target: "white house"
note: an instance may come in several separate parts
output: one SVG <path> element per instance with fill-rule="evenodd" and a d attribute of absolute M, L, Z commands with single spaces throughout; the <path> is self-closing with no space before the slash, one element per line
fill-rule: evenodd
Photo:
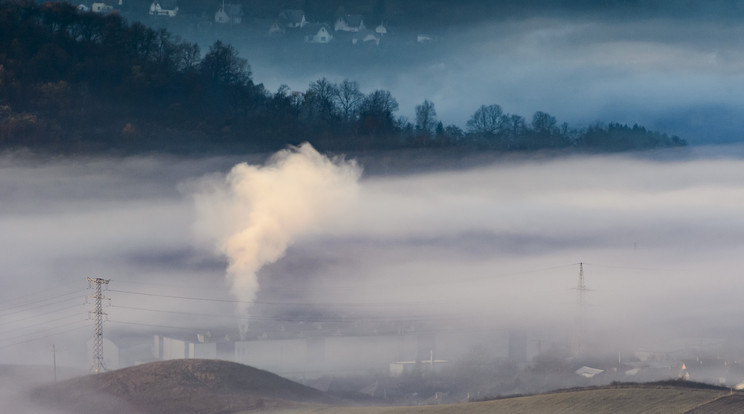
<path fill-rule="evenodd" d="M 418 34 L 417 37 L 417 43 L 428 43 L 432 41 L 433 39 L 430 35 L 426 34 Z"/>
<path fill-rule="evenodd" d="M 104 3 L 98 2 L 96 3 L 92 3 L 91 10 L 91 11 L 104 14 L 109 13 L 113 11 L 113 6 L 108 5 Z"/>
<path fill-rule="evenodd" d="M 178 13 L 179 8 L 178 8 L 176 0 L 155 0 L 150 4 L 149 14 L 151 15 L 158 16 L 175 17 Z"/>
<path fill-rule="evenodd" d="M 295 9 L 284 9 L 279 14 L 279 20 L 286 28 L 300 29 L 307 25 L 308 23 L 305 17 L 305 14 L 303 10 Z"/>
<path fill-rule="evenodd" d="M 428 375 L 441 372 L 444 367 L 449 363 L 445 360 L 431 360 L 415 361 L 399 361 L 390 363 L 389 368 L 389 375 L 392 377 L 400 377 L 404 375 L 408 375 L 418 371 L 423 375 Z"/>
<path fill-rule="evenodd" d="M 352 44 L 356 45 L 359 44 L 368 44 L 372 45 L 379 46 L 380 40 L 380 36 L 373 32 L 365 30 L 355 33 L 352 39 Z"/>
<path fill-rule="evenodd" d="M 310 24 L 305 28 L 306 32 L 305 41 L 309 43 L 328 43 L 334 38 L 330 32 L 330 25 L 323 23 L 319 24 Z"/>
<path fill-rule="evenodd" d="M 381 22 L 375 29 L 375 31 L 378 35 L 383 36 L 386 34 L 387 34 L 387 30 L 383 23 Z"/>
<path fill-rule="evenodd" d="M 217 358 L 217 346 L 216 342 L 194 341 L 187 339 L 180 339 L 158 335 L 154 335 L 153 356 L 158 359 L 166 360 L 177 359 L 191 359 L 198 358 L 213 359 Z"/>
<path fill-rule="evenodd" d="M 219 8 L 215 14 L 215 22 L 222 24 L 241 24 L 243 15 L 242 5 L 239 4 L 223 3 L 223 5 Z"/>
<path fill-rule="evenodd" d="M 338 18 L 334 25 L 334 31 L 356 32 L 367 30 L 364 24 L 362 15 L 346 15 Z"/>
<path fill-rule="evenodd" d="M 268 30 L 268 35 L 271 36 L 275 36 L 283 34 L 285 31 L 281 24 L 277 21 L 274 21 L 270 26 Z"/>

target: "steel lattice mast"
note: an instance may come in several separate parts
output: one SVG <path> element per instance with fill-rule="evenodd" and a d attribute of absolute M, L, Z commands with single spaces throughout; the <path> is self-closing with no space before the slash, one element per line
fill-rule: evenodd
<path fill-rule="evenodd" d="M 586 287 L 583 268 L 583 261 L 579 265 L 579 278 L 577 287 L 578 295 L 578 304 L 582 312 L 585 305 L 586 304 L 585 299 L 586 293 L 589 289 Z"/>
<path fill-rule="evenodd" d="M 96 293 L 86 296 L 91 299 L 95 299 L 94 308 L 90 313 L 94 318 L 95 324 L 93 342 L 93 353 L 91 367 L 91 372 L 99 373 L 105 370 L 103 354 L 103 318 L 106 314 L 103 310 L 103 300 L 110 300 L 102 294 L 102 287 L 111 281 L 107 279 L 86 277 L 89 283 L 89 288 L 94 287 Z"/>
<path fill-rule="evenodd" d="M 574 355 L 578 356 L 583 354 L 585 350 L 584 338 L 585 332 L 585 321 L 584 321 L 586 309 L 586 293 L 591 289 L 588 289 L 585 282 L 583 261 L 579 263 L 579 275 L 576 289 L 578 293 L 577 302 L 577 311 L 575 325 L 574 329 L 575 329 L 572 347 Z"/>

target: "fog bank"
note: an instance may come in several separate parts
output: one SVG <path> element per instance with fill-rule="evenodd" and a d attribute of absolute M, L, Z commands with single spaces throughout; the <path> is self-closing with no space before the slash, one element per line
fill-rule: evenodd
<path fill-rule="evenodd" d="M 681 341 L 711 339 L 742 341 L 736 321 L 743 284 L 737 273 L 744 232 L 744 161 L 735 149 L 719 148 L 677 159 L 624 156 L 581 156 L 520 162 L 500 160 L 476 167 L 408 174 L 363 176 L 358 185 L 358 198 L 352 208 L 329 187 L 330 205 L 312 232 L 298 232 L 282 257 L 256 271 L 261 288 L 254 302 L 257 318 L 277 327 L 284 321 L 332 322 L 342 317 L 383 323 L 414 322 L 444 333 L 461 333 L 463 351 L 469 348 L 467 338 L 492 329 L 522 328 L 535 336 L 558 340 L 570 335 L 577 312 L 583 312 L 596 352 L 634 346 L 668 348 Z M 231 332 L 247 319 L 234 315 L 235 301 L 223 279 L 228 262 L 211 246 L 196 239 L 198 216 L 192 197 L 195 182 L 223 176 L 237 163 L 229 159 L 189 160 L 166 158 L 92 159 L 33 159 L 5 154 L 0 160 L 0 261 L 3 265 L 0 317 L 0 363 L 30 360 L 51 362 L 51 344 L 55 344 L 58 364 L 87 368 L 85 345 L 93 329 L 87 313 L 85 276 L 110 278 L 105 335 L 119 339 L 155 333 Z M 580 262 L 584 263 L 587 307 L 579 311 L 576 290 Z M 308 206 L 300 198 L 282 205 L 298 213 Z M 245 168 L 265 169 L 265 157 L 256 157 Z M 251 202 L 261 203 L 259 194 L 250 193 Z M 337 213 L 342 205 L 349 214 Z"/>

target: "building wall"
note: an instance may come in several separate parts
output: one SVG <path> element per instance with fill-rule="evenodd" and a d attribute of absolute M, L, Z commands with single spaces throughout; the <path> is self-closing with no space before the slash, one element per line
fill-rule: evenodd
<path fill-rule="evenodd" d="M 234 355 L 234 361 L 260 368 L 280 372 L 297 369 L 306 366 L 308 345 L 306 339 L 290 339 L 286 340 L 265 340 L 239 341 L 235 342 Z"/>
<path fill-rule="evenodd" d="M 419 362 L 411 361 L 403 361 L 390 363 L 389 370 L 390 376 L 395 377 L 414 374 L 417 370 L 422 375 L 429 375 L 441 372 L 444 367 L 448 365 L 448 361 L 441 360 L 429 361 L 424 360 Z"/>
<path fill-rule="evenodd" d="M 187 357 L 187 346 L 186 341 L 166 337 L 162 337 L 162 346 L 163 352 L 161 358 L 164 360 L 178 359 L 182 359 Z"/>
<path fill-rule="evenodd" d="M 188 358 L 197 359 L 217 359 L 217 343 L 188 343 Z"/>
<path fill-rule="evenodd" d="M 371 369 L 387 373 L 391 361 L 415 359 L 420 352 L 422 338 L 415 335 L 390 335 L 388 336 L 334 336 L 322 338 L 307 338 L 280 340 L 235 341 L 234 361 L 279 373 L 322 372 L 350 373 L 355 372 L 366 372 Z M 430 345 L 427 336 L 426 351 L 423 357 L 428 358 Z"/>

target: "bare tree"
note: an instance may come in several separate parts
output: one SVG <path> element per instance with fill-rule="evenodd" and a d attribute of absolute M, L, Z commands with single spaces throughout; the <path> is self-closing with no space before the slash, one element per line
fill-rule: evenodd
<path fill-rule="evenodd" d="M 484 105 L 478 108 L 467 123 L 468 130 L 472 133 L 483 135 L 494 135 L 503 131 L 508 121 L 504 115 L 502 109 L 499 105 L 493 104 L 488 106 Z"/>
<path fill-rule="evenodd" d="M 357 82 L 346 79 L 337 86 L 334 101 L 344 119 L 348 121 L 356 117 L 359 110 L 360 105 L 364 99 L 364 95 L 360 90 Z"/>
<path fill-rule="evenodd" d="M 532 127 L 537 133 L 549 135 L 556 134 L 558 133 L 558 129 L 557 122 L 556 118 L 552 116 L 547 113 L 540 111 L 534 113 L 531 125 Z"/>
<path fill-rule="evenodd" d="M 388 132 L 394 128 L 395 124 L 392 113 L 398 110 L 398 103 L 388 90 L 376 90 L 364 98 L 360 106 L 360 118 L 359 116 L 360 131 L 366 133 L 373 133 Z"/>
<path fill-rule="evenodd" d="M 436 113 L 434 104 L 427 99 L 421 105 L 417 105 L 415 109 L 416 115 L 416 128 L 423 133 L 428 135 L 433 131 L 437 124 Z"/>
<path fill-rule="evenodd" d="M 323 78 L 310 83 L 308 91 L 305 96 L 305 105 L 310 117 L 317 115 L 324 119 L 328 120 L 332 118 L 335 111 L 334 98 L 337 94 L 337 87 L 325 78 Z"/>
<path fill-rule="evenodd" d="M 514 139 L 525 133 L 526 129 L 526 122 L 524 118 L 520 115 L 512 114 L 504 117 L 504 127 L 508 132 L 510 136 Z"/>
<path fill-rule="evenodd" d="M 398 110 L 399 107 L 396 99 L 392 96 L 390 92 L 385 90 L 376 90 L 364 98 L 359 109 L 365 113 L 371 115 L 389 117 L 392 121 L 392 113 Z"/>
<path fill-rule="evenodd" d="M 204 57 L 200 65 L 201 73 L 210 81 L 227 85 L 236 85 L 241 86 L 246 84 L 250 81 L 251 75 L 250 67 L 245 59 L 239 57 L 235 48 L 231 45 L 225 44 L 220 41 L 216 41 L 210 48 L 208 53 Z"/>

